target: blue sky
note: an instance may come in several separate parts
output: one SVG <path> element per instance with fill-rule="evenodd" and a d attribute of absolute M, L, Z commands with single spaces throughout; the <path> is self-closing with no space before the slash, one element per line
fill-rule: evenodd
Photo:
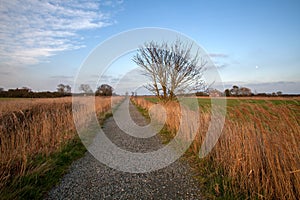
<path fill-rule="evenodd" d="M 55 90 L 59 83 L 73 84 L 75 75 L 89 53 L 102 42 L 114 35 L 131 29 L 147 27 L 157 27 L 170 29 L 180 32 L 196 41 L 212 58 L 218 68 L 225 87 L 230 87 L 234 84 L 250 87 L 253 91 L 262 92 L 282 91 L 286 93 L 300 93 L 300 5 L 300 1 L 281 0 L 263 1 L 246 0 L 234 1 L 230 0 L 222 1 L 213 0 L 209 1 L 109 1 L 64 1 L 54 0 L 36 1 L 30 0 L 22 1 L 0 0 L 0 87 L 11 88 L 26 86 L 38 91 L 49 90 Z M 126 71 L 129 60 L 118 63 L 119 71 Z M 108 74 L 107 81 L 112 81 L 123 75 L 119 74 Z"/>

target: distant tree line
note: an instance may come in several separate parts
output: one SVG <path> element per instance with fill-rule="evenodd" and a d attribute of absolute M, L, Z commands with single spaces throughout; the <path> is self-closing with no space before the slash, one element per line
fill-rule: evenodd
<path fill-rule="evenodd" d="M 266 97 L 283 96 L 297 96 L 299 95 L 294 95 L 284 94 L 280 91 L 269 93 L 253 93 L 250 88 L 244 87 L 239 87 L 235 85 L 230 89 L 226 89 L 224 92 L 225 96 L 257 96 Z"/>
<path fill-rule="evenodd" d="M 216 89 L 211 88 L 207 88 L 205 91 L 199 92 L 196 93 L 196 96 L 230 96 L 251 96 L 255 95 L 251 92 L 251 89 L 245 87 L 241 87 L 239 88 L 238 86 L 234 85 L 231 89 L 227 89 L 223 92 L 220 91 Z"/>
<path fill-rule="evenodd" d="M 35 92 L 29 91 L 25 89 L 21 88 L 22 89 L 17 88 L 15 89 L 10 89 L 7 91 L 0 91 L 0 97 L 13 98 L 53 98 L 60 97 L 71 96 L 71 94 L 67 94 L 58 92 L 49 92 L 51 91 Z"/>
<path fill-rule="evenodd" d="M 254 96 L 254 93 L 252 93 L 251 89 L 250 89 L 246 87 L 239 87 L 235 85 L 230 89 L 226 89 L 224 92 L 226 97 L 227 96 Z"/>
<path fill-rule="evenodd" d="M 48 91 L 38 92 L 33 92 L 30 88 L 26 87 L 19 88 L 13 89 L 9 89 L 5 92 L 4 88 L 0 88 L 0 97 L 9 98 L 53 98 L 71 96 L 72 94 L 70 85 L 60 84 L 57 87 L 57 91 L 53 92 Z M 284 94 L 280 91 L 271 93 L 253 93 L 250 88 L 243 87 L 239 87 L 235 85 L 230 89 L 227 89 L 223 92 L 212 88 L 208 88 L 204 91 L 199 91 L 194 94 L 197 96 L 214 96 L 219 97 L 217 96 L 238 97 L 253 96 L 268 97 L 281 96 L 283 97 L 298 96 L 300 95 Z M 107 84 L 103 84 L 98 87 L 94 93 L 89 84 L 80 84 L 79 89 L 83 93 L 77 93 L 72 95 L 85 95 L 108 96 L 113 96 L 118 95 L 113 92 L 113 87 Z M 132 96 L 137 96 L 136 92 L 132 92 Z M 129 92 L 126 92 L 127 97 Z M 188 93 L 184 95 L 189 95 Z"/>
<path fill-rule="evenodd" d="M 72 94 L 70 85 L 60 84 L 58 85 L 57 86 L 57 91 L 53 92 L 47 91 L 39 92 L 35 92 L 30 89 L 31 88 L 25 87 L 13 89 L 9 89 L 5 92 L 4 88 L 0 88 L 0 97 L 9 98 L 53 98 L 71 96 Z M 103 85 L 99 86 L 95 92 L 96 97 L 97 96 L 108 96 L 117 95 L 113 93 L 113 89 L 110 85 L 106 84 L 101 84 Z M 74 94 L 75 95 L 94 95 L 94 93 L 89 84 L 80 84 L 79 89 L 84 93 Z"/>
<path fill-rule="evenodd" d="M 71 88 L 69 85 L 66 90 L 62 90 L 64 91 L 58 89 L 58 91 L 56 92 L 45 91 L 41 92 L 34 92 L 29 88 L 25 87 L 13 89 L 9 89 L 6 91 L 2 88 L 0 88 L 0 97 L 11 98 L 55 98 L 60 97 L 71 96 Z M 60 86 L 62 85 L 61 83 Z"/>
<path fill-rule="evenodd" d="M 104 96 L 112 96 L 117 94 L 113 93 L 113 87 L 107 84 L 103 84 L 98 87 L 97 88 L 95 92 L 93 92 L 93 91 L 89 84 L 82 84 L 79 86 L 79 90 L 83 92 L 82 94 L 87 95 Z M 81 94 L 76 94 L 79 95 Z"/>
<path fill-rule="evenodd" d="M 240 87 L 236 85 L 234 85 L 231 89 L 227 89 L 223 92 L 220 91 L 216 89 L 209 88 L 204 91 L 200 91 L 196 92 L 196 96 L 215 96 L 240 97 L 255 96 L 266 97 L 283 96 L 281 97 L 298 96 L 300 95 L 287 94 L 284 94 L 280 91 L 269 93 L 253 93 L 250 88 L 244 87 Z"/>

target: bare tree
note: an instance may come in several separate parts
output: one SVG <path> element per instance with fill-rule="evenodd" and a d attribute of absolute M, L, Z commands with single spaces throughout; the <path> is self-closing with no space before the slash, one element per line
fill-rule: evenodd
<path fill-rule="evenodd" d="M 85 93 L 85 94 L 89 94 L 94 92 L 93 91 L 90 86 L 91 85 L 85 84 L 81 84 L 79 87 L 79 89 Z"/>
<path fill-rule="evenodd" d="M 198 90 L 204 86 L 204 82 L 202 78 L 206 63 L 203 59 L 199 60 L 200 58 L 198 52 L 192 57 L 192 44 L 185 44 L 179 40 L 177 41 L 171 44 L 165 43 L 159 44 L 153 41 L 144 45 L 144 46 L 138 49 L 138 53 L 134 56 L 133 61 L 143 69 L 144 74 L 150 79 L 151 83 L 145 86 L 150 91 L 162 100 L 172 100 L 177 93 L 184 93 Z"/>

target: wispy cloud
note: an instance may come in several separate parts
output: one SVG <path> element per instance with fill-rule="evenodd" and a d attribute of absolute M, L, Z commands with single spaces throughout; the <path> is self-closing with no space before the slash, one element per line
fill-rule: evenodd
<path fill-rule="evenodd" d="M 226 58 L 230 56 L 228 54 L 220 53 L 209 53 L 209 56 L 213 58 Z"/>
<path fill-rule="evenodd" d="M 24 1 L 20 0 L 1 0 L 0 5 L 0 64 L 8 66 L 15 66 L 36 64 L 61 51 L 72 50 L 78 49 L 84 47 L 84 41 L 83 31 L 102 28 L 113 23 L 110 14 L 102 11 L 105 5 L 97 1 L 88 1 L 72 0 L 68 1 L 52 0 L 41 1 L 31 0 Z M 106 5 L 111 7 L 121 3 L 119 2 Z"/>
<path fill-rule="evenodd" d="M 207 66 L 208 69 L 213 68 L 222 69 L 229 66 L 228 61 L 229 63 L 230 58 L 228 54 L 222 53 L 209 53 L 208 55 L 213 62 L 213 65 L 211 65 Z"/>

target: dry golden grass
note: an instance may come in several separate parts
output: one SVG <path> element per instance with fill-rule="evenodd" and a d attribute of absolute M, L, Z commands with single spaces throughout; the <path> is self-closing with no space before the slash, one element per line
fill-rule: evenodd
<path fill-rule="evenodd" d="M 231 106 L 227 108 L 227 114 L 224 128 L 222 134 L 213 150 L 209 155 L 209 160 L 213 161 L 213 167 L 217 168 L 221 168 L 225 175 L 231 178 L 231 186 L 233 192 L 238 193 L 242 192 L 251 198 L 278 199 L 299 199 L 300 195 L 300 111 L 299 104 L 274 104 L 266 100 L 264 104 L 258 103 L 242 103 L 236 106 Z M 210 122 L 210 113 L 199 110 L 199 117 L 200 126 L 194 142 L 190 148 L 197 154 L 204 139 Z M 179 105 L 174 102 L 163 105 L 168 113 L 166 124 L 174 133 L 178 130 L 179 124 L 180 113 Z M 144 108 L 148 109 L 154 104 L 142 98 L 134 98 L 135 103 Z M 185 126 L 185 133 L 189 135 L 190 128 Z M 160 113 L 155 116 L 159 119 Z"/>
<path fill-rule="evenodd" d="M 42 155 L 46 156 L 58 150 L 64 144 L 75 137 L 77 133 L 74 123 L 72 109 L 72 97 L 67 98 L 47 99 L 40 99 L 32 100 L 28 99 L 10 100 L 7 101 L 3 100 L 0 101 L 0 150 L 1 154 L 0 161 L 0 189 L 8 181 L 14 177 L 23 175 L 28 172 L 31 159 L 38 155 Z M 106 112 L 111 109 L 111 98 L 95 97 L 95 103 L 96 113 L 98 114 Z M 87 108 L 87 106 L 78 106 L 75 113 L 78 118 L 86 119 L 86 116 L 90 115 L 92 110 Z M 123 97 L 112 97 L 114 102 L 120 101 Z M 83 101 L 90 97 L 82 97 Z"/>
<path fill-rule="evenodd" d="M 43 98 L 39 99 L 37 98 L 33 99 L 25 98 L 0 98 L 0 116 L 6 113 L 10 113 L 16 111 L 24 110 L 25 109 L 29 109 L 35 105 L 40 104 L 48 104 L 57 102 L 58 103 L 68 103 L 72 101 L 72 97 L 66 97 L 62 98 Z"/>

